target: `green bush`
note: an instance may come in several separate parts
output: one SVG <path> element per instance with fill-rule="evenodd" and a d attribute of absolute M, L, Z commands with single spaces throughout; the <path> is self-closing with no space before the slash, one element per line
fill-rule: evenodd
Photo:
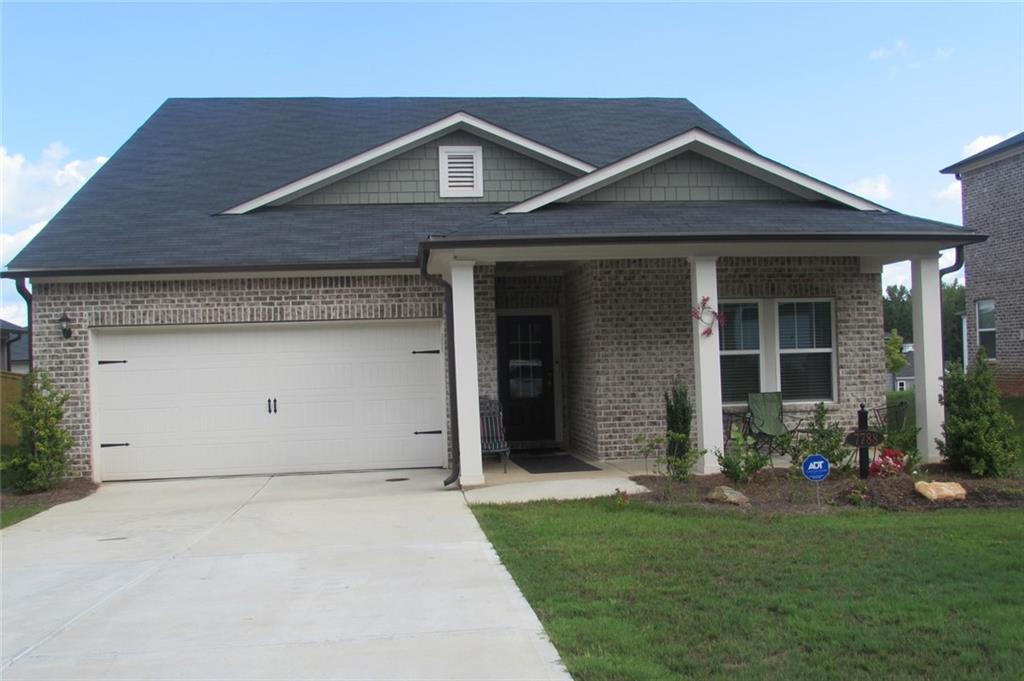
<path fill-rule="evenodd" d="M 666 427 L 668 434 L 674 434 L 666 439 L 666 455 L 669 459 L 686 455 L 690 447 L 690 438 L 693 410 L 686 387 L 678 382 L 672 389 L 664 395 L 666 410 Z"/>
<path fill-rule="evenodd" d="M 4 479 L 4 484 L 15 490 L 25 492 L 43 491 L 53 488 L 67 476 L 69 463 L 67 455 L 73 444 L 72 436 L 61 425 L 65 404 L 69 397 L 67 393 L 56 388 L 47 374 L 35 370 L 24 377 L 21 399 L 9 408 L 9 413 L 20 433 L 19 445 L 5 450 L 0 458 L 0 466 Z"/>
<path fill-rule="evenodd" d="M 685 435 L 670 431 L 664 436 L 652 436 L 641 434 L 635 436 L 634 441 L 638 446 L 646 462 L 652 453 L 663 452 L 657 459 L 655 472 L 659 475 L 667 476 L 674 480 L 683 481 L 690 477 L 693 466 L 704 451 L 691 446 L 682 447 L 688 441 Z"/>
<path fill-rule="evenodd" d="M 758 451 L 754 438 L 744 434 L 739 425 L 733 424 L 730 429 L 729 442 L 725 445 L 725 452 L 716 452 L 716 457 L 723 474 L 731 480 L 741 482 L 749 481 L 758 472 L 771 464 L 771 459 L 769 455 Z"/>
<path fill-rule="evenodd" d="M 963 373 L 958 364 L 950 365 L 945 372 L 943 402 L 945 409 L 944 439 L 937 441 L 941 453 L 954 468 L 968 471 L 977 476 L 1003 477 L 1009 475 L 1024 446 L 1016 433 L 1014 420 L 1001 403 L 993 372 L 983 349 L 979 349 L 976 361 Z"/>
<path fill-rule="evenodd" d="M 820 454 L 826 458 L 831 465 L 842 471 L 852 469 L 854 452 L 844 446 L 844 430 L 837 422 L 828 422 L 828 413 L 823 403 L 815 404 L 814 414 L 810 422 L 805 428 L 805 436 L 799 439 L 800 449 L 800 462 L 810 454 Z"/>

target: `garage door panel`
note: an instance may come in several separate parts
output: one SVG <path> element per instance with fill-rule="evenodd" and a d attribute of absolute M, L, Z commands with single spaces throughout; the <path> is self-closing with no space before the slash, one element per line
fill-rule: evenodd
<path fill-rule="evenodd" d="M 125 361 L 95 367 L 97 442 L 130 442 L 130 447 L 98 449 L 101 476 L 107 480 L 210 475 L 437 466 L 443 462 L 442 437 L 414 435 L 415 430 L 440 430 L 444 419 L 441 359 L 438 354 L 413 354 L 413 350 L 438 348 L 440 329 L 438 322 L 336 324 L 279 324 L 108 330 L 95 332 L 96 359 Z M 277 413 L 267 413 L 267 399 L 277 400 Z"/>

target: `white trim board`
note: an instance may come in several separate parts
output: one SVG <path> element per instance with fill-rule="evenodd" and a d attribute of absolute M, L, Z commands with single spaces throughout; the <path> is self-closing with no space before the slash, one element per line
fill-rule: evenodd
<path fill-rule="evenodd" d="M 555 202 L 567 202 L 606 186 L 685 151 L 693 151 L 807 199 L 818 200 L 823 198 L 860 210 L 888 211 L 884 207 L 802 173 L 699 129 L 695 128 L 678 135 L 506 209 L 502 213 L 527 213 Z"/>
<path fill-rule="evenodd" d="M 393 157 L 410 149 L 459 129 L 466 130 L 488 140 L 502 145 L 576 175 L 593 171 L 595 167 L 581 160 L 518 134 L 490 123 L 464 112 L 458 112 L 428 125 L 403 135 L 344 160 L 227 209 L 221 213 L 232 215 L 243 214 L 264 206 L 284 203 Z"/>

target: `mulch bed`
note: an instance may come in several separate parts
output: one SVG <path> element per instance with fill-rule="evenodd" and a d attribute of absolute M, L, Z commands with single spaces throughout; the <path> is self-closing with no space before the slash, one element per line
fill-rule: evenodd
<path fill-rule="evenodd" d="M 650 475 L 636 476 L 631 479 L 651 490 L 641 498 L 648 503 L 671 505 L 698 505 L 704 507 L 736 509 L 735 506 L 705 502 L 705 497 L 717 486 L 728 486 L 747 496 L 750 501 L 749 510 L 776 513 L 827 513 L 839 509 L 861 506 L 897 511 L 924 511 L 945 508 L 1024 507 L 1024 479 L 981 479 L 953 470 L 943 464 L 925 465 L 919 478 L 904 474 L 887 477 L 874 477 L 861 481 L 855 471 L 841 473 L 835 472 L 819 486 L 820 505 L 816 497 L 815 484 L 807 481 L 798 470 L 779 468 L 763 471 L 749 483 L 732 482 L 722 474 L 694 477 L 682 483 L 663 477 Z M 967 499 L 963 501 L 932 502 L 915 492 L 914 485 L 917 479 L 959 482 L 967 490 Z"/>
<path fill-rule="evenodd" d="M 0 512 L 26 506 L 40 504 L 50 507 L 63 503 L 80 499 L 90 495 L 99 487 L 90 480 L 81 478 L 67 481 L 49 491 L 30 493 L 21 493 L 5 490 L 0 494 Z"/>

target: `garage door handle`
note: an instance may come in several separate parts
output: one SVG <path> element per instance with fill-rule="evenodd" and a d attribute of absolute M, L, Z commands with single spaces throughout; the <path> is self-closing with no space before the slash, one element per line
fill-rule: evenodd
<path fill-rule="evenodd" d="M 414 435 L 437 434 L 441 434 L 443 430 L 430 430 L 426 431 L 414 431 Z"/>
<path fill-rule="evenodd" d="M 275 397 L 273 400 L 273 413 L 277 414 L 277 401 Z"/>
<path fill-rule="evenodd" d="M 271 400 L 269 397 L 267 400 L 267 406 L 268 414 L 272 413 L 271 408 Z"/>

